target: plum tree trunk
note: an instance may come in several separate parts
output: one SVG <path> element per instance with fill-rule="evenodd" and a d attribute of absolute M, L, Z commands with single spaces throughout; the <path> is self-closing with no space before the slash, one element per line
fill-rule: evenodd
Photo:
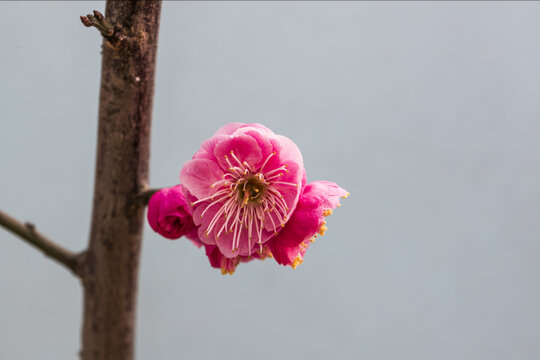
<path fill-rule="evenodd" d="M 128 360 L 134 358 L 135 320 L 138 272 L 144 217 L 144 203 L 137 200 L 137 195 L 147 186 L 148 178 L 149 147 L 155 68 L 161 1 L 107 1 L 105 19 L 115 27 L 115 36 L 104 38 L 99 109 L 99 123 L 92 221 L 88 248 L 84 255 L 80 271 L 84 290 L 84 307 L 81 358 L 85 360 Z"/>

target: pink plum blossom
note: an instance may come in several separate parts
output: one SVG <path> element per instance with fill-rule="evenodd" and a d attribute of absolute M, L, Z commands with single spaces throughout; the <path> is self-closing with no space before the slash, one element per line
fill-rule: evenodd
<path fill-rule="evenodd" d="M 272 256 L 279 264 L 297 267 L 303 260 L 304 255 L 311 242 L 318 234 L 323 235 L 326 230 L 325 218 L 339 205 L 340 198 L 348 196 L 347 192 L 334 183 L 323 181 L 317 181 L 306 185 L 306 173 L 299 148 L 290 139 L 276 134 L 260 124 L 231 123 L 221 128 L 209 139 L 203 142 L 200 149 L 183 167 L 180 173 L 181 186 L 174 186 L 175 192 L 164 192 L 158 195 L 167 198 L 171 196 L 174 200 L 160 200 L 164 207 L 160 213 L 166 214 L 173 213 L 178 219 L 173 221 L 164 214 L 159 222 L 155 220 L 157 215 L 148 216 L 152 228 L 161 234 L 178 233 L 171 224 L 188 224 L 187 219 L 179 220 L 179 213 L 191 215 L 197 232 L 196 240 L 204 245 L 211 266 L 222 269 L 222 273 L 232 274 L 239 263 Z M 180 207 L 182 211 L 168 209 L 176 208 L 169 204 L 181 204 L 178 189 L 182 190 L 185 199 Z M 194 237 L 191 229 L 189 234 Z"/>
<path fill-rule="evenodd" d="M 200 150 L 183 167 L 180 174 L 180 180 L 184 187 L 186 198 L 192 203 L 194 223 L 199 227 L 199 239 L 207 245 L 215 245 L 225 257 L 249 256 L 258 250 L 261 252 L 263 244 L 278 233 L 285 225 L 295 208 L 302 188 L 302 181 L 304 174 L 303 159 L 298 147 L 288 138 L 277 135 L 261 125 L 229 124 L 203 143 Z"/>

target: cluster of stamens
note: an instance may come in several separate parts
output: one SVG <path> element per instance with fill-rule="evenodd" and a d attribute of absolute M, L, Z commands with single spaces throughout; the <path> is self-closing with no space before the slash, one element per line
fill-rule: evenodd
<path fill-rule="evenodd" d="M 279 226 L 284 227 L 286 222 L 289 209 L 282 193 L 274 185 L 286 185 L 298 187 L 298 184 L 287 182 L 279 181 L 287 170 L 287 163 L 269 171 L 265 171 L 265 166 L 276 153 L 274 152 L 269 155 L 259 169 L 254 169 L 245 161 L 241 162 L 232 150 L 229 156 L 225 155 L 224 157 L 229 167 L 227 171 L 220 180 L 210 186 L 217 191 L 213 195 L 196 201 L 192 205 L 204 202 L 210 202 L 201 214 L 201 219 L 211 207 L 219 207 L 206 229 L 205 236 L 207 236 L 218 227 L 219 220 L 223 217 L 223 222 L 216 234 L 217 240 L 223 232 L 233 233 L 231 252 L 237 251 L 243 231 L 247 231 L 248 247 L 251 255 L 252 239 L 255 237 L 262 253 L 262 238 L 265 221 L 269 220 L 276 235 Z"/>

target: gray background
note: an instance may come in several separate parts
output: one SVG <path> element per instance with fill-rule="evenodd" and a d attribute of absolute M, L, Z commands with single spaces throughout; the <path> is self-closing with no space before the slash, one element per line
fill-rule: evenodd
<path fill-rule="evenodd" d="M 204 254 L 185 240 L 169 241 L 157 236 L 146 225 L 141 268 L 137 342 L 138 359 L 319 359 L 540 359 L 540 142 L 540 39 L 540 3 L 470 3 L 258 2 L 212 3 L 166 2 L 163 7 L 152 135 L 151 184 L 156 187 L 176 184 L 181 166 L 218 127 L 230 121 L 259 122 L 294 140 L 303 152 L 309 180 L 325 179 L 337 182 L 353 194 L 329 219 L 329 233 L 313 244 L 297 271 L 278 266 L 271 260 L 241 265 L 232 278 L 210 267 Z M 93 184 L 101 41 L 97 31 L 84 28 L 77 18 L 95 8 L 103 10 L 103 2 L 1 3 L 0 8 L 1 55 L 0 80 L 0 208 L 23 220 L 32 220 L 41 231 L 73 250 L 81 250 L 87 242 Z M 81 323 L 81 289 L 76 278 L 4 230 L 0 230 L 0 359 L 76 359 Z"/>

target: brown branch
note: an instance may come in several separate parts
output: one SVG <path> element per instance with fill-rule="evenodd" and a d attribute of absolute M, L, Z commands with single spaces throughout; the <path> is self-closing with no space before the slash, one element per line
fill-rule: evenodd
<path fill-rule="evenodd" d="M 80 256 L 62 247 L 38 232 L 33 224 L 29 223 L 22 223 L 4 212 L 0 211 L 0 225 L 13 233 L 29 244 L 39 249 L 47 256 L 55 260 L 66 267 L 76 275 L 80 276 L 78 272 L 78 265 Z"/>
<path fill-rule="evenodd" d="M 148 205 L 150 199 L 154 194 L 162 189 L 163 188 L 147 188 L 140 192 L 137 196 L 137 200 L 141 202 L 145 205 Z"/>
<path fill-rule="evenodd" d="M 83 265 L 84 307 L 81 360 L 132 360 L 134 356 L 138 272 L 144 222 L 145 204 L 138 200 L 138 194 L 147 189 L 148 177 L 151 121 L 161 0 L 150 1 L 142 0 L 122 1 L 108 0 L 104 17 L 94 14 L 94 18 L 106 29 L 105 19 L 115 29 L 111 39 L 109 31 L 103 32 L 102 61 L 97 152 L 96 159 L 93 208 L 89 244 Z M 94 19 L 88 17 L 94 27 Z"/>

